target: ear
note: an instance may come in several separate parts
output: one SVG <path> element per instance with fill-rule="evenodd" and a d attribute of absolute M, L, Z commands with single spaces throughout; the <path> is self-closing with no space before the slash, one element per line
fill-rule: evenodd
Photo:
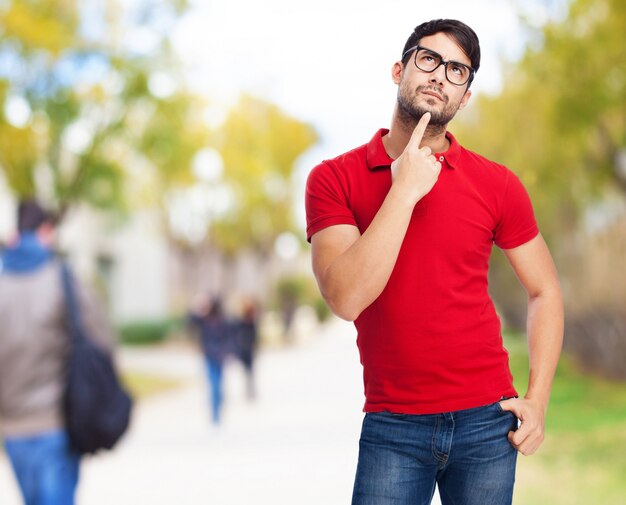
<path fill-rule="evenodd" d="M 404 67 L 400 61 L 394 63 L 391 70 L 391 74 L 393 82 L 397 85 L 399 85 L 401 81 L 404 70 Z"/>
<path fill-rule="evenodd" d="M 48 222 L 43 222 L 39 227 L 36 232 L 38 238 L 43 245 L 50 247 L 54 244 L 56 234 L 54 225 Z"/>
<path fill-rule="evenodd" d="M 472 91 L 468 89 L 465 93 L 462 98 L 459 106 L 459 110 L 463 109 L 466 105 L 470 98 L 472 94 Z"/>

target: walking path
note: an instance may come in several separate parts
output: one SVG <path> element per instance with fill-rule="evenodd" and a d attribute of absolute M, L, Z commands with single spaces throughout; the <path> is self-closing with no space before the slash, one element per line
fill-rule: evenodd
<path fill-rule="evenodd" d="M 289 348 L 262 350 L 257 361 L 257 398 L 253 403 L 246 400 L 243 370 L 234 362 L 225 372 L 226 403 L 223 422 L 218 429 L 210 424 L 203 365 L 195 349 L 183 346 L 167 346 L 155 349 L 122 349 L 119 362 L 122 368 L 166 374 L 182 379 L 184 387 L 149 397 L 138 402 L 130 431 L 114 451 L 86 459 L 83 465 L 77 505 L 141 505 L 243 505 L 248 503 L 280 505 L 349 505 L 357 457 L 362 405 L 362 379 L 353 325 L 335 320 L 304 341 Z M 0 452 L 0 505 L 20 505 L 19 495 L 6 458 Z"/>

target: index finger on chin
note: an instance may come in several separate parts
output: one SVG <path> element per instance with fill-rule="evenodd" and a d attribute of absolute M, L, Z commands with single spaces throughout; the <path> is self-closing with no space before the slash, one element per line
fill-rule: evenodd
<path fill-rule="evenodd" d="M 431 118 L 431 113 L 427 112 L 422 115 L 415 128 L 409 141 L 409 145 L 419 148 L 421 142 L 425 131 L 428 125 Z"/>

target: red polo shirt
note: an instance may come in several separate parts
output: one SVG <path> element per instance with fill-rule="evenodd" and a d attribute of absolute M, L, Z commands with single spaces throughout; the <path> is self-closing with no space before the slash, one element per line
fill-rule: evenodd
<path fill-rule="evenodd" d="M 380 296 L 356 318 L 357 341 L 364 373 L 365 412 L 386 411 L 411 414 L 439 413 L 471 408 L 495 402 L 503 396 L 516 396 L 508 363 L 508 355 L 502 344 L 500 321 L 488 292 L 488 265 L 493 243 L 504 249 L 516 248 L 539 234 L 529 197 L 517 176 L 506 168 L 460 146 L 451 134 L 446 133 L 451 148 L 435 155 L 442 162 L 442 171 L 434 187 L 416 206 L 389 281 Z M 369 143 L 316 166 L 309 175 L 306 189 L 307 239 L 326 227 L 342 224 L 355 225 L 363 234 L 378 211 L 391 186 L 390 158 L 384 149 L 382 138 L 389 130 L 380 129 Z"/>

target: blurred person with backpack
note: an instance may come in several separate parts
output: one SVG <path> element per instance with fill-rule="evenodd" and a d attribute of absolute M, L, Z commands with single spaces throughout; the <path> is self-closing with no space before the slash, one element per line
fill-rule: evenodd
<path fill-rule="evenodd" d="M 70 343 L 67 312 L 61 278 L 61 262 L 56 256 L 53 248 L 55 237 L 55 219 L 35 200 L 24 200 L 19 203 L 17 215 L 17 235 L 2 252 L 0 272 L 0 392 L 0 425 L 5 448 L 26 505 L 73 505 L 79 479 L 80 455 L 72 449 L 65 426 L 63 403 L 66 378 L 66 366 Z M 84 325 L 96 344 L 109 352 L 113 349 L 114 332 L 96 297 L 78 282 L 76 288 Z"/>

